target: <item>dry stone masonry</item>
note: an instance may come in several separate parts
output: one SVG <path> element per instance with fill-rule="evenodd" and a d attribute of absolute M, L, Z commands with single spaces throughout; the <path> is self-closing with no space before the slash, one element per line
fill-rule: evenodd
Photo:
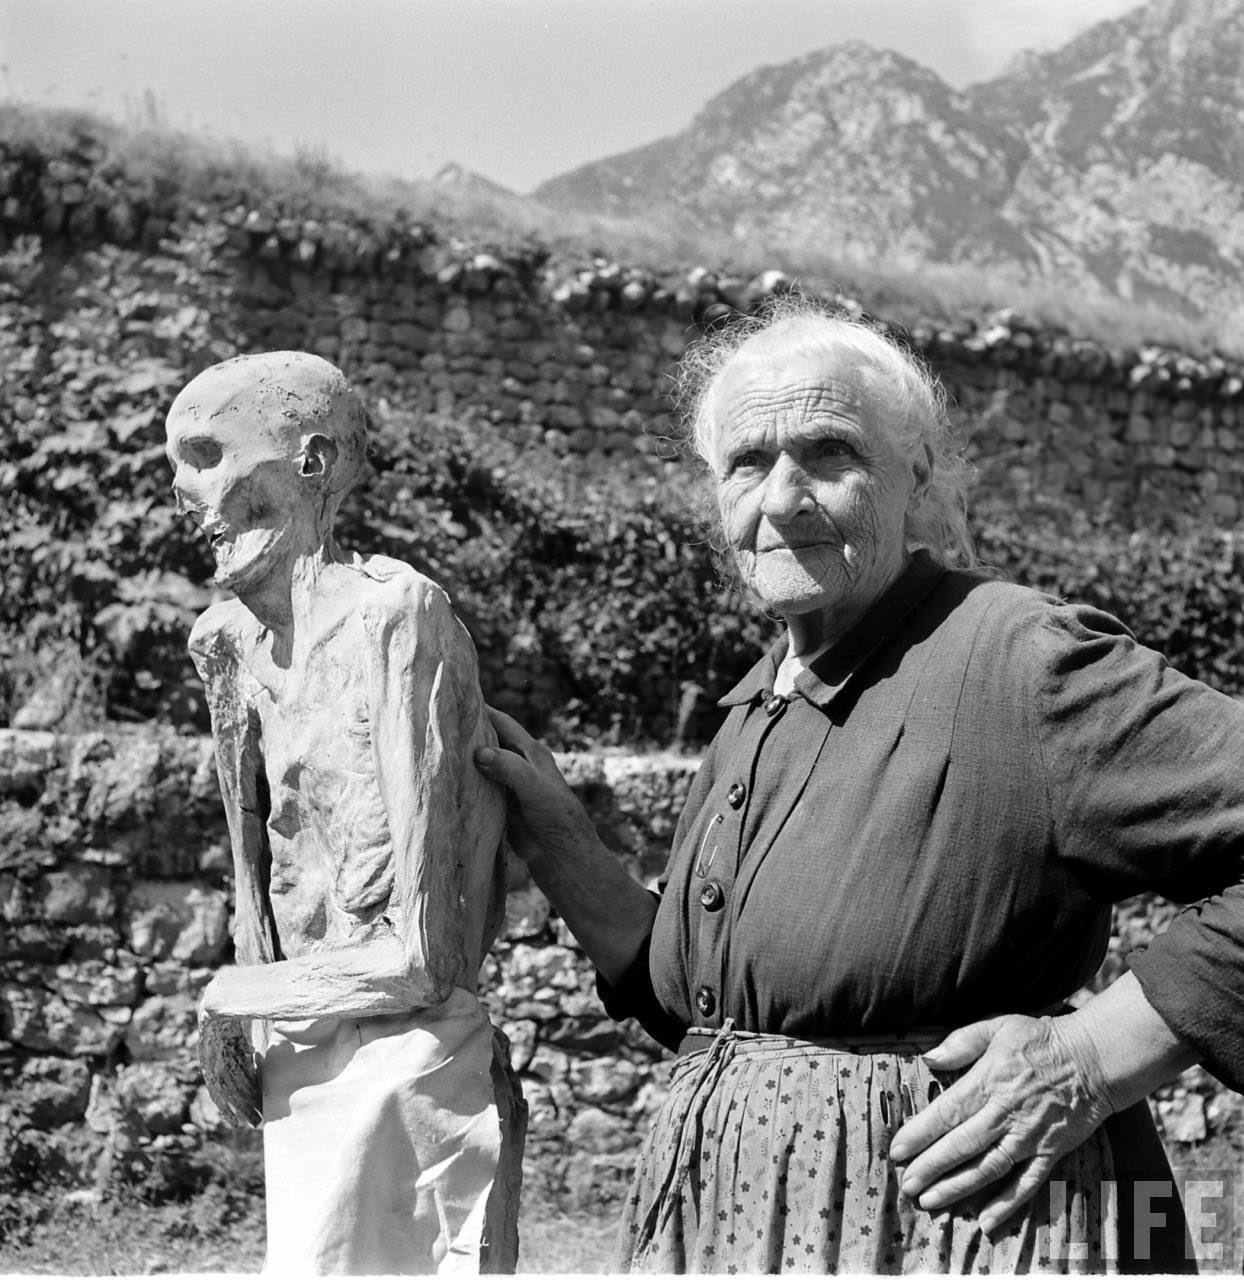
<path fill-rule="evenodd" d="M 188 1177 L 208 1146 L 234 1143 L 201 1083 L 196 1058 L 196 1001 L 215 968 L 231 959 L 228 839 L 208 739 L 121 731 L 76 736 L 0 729 L 0 1143 L 0 1181 L 58 1177 L 86 1188 L 159 1176 L 166 1187 Z M 621 1195 L 647 1121 L 660 1101 L 669 1059 L 636 1025 L 610 1022 L 596 997 L 591 968 L 539 891 L 530 885 L 511 892 L 503 938 L 485 964 L 485 988 L 494 1019 L 508 1035 L 531 1110 L 525 1176 L 529 1186 L 539 1186 L 568 1205 Z M 642 881 L 657 874 L 697 762 L 691 758 L 572 754 L 559 760 L 606 839 Z M 1170 1139 L 1193 1142 L 1235 1119 L 1238 1100 L 1198 1069 L 1154 1104 Z M 1120 910 L 1103 980 L 1119 972 L 1125 954 L 1169 918 L 1168 904 L 1141 899 Z"/>
<path fill-rule="evenodd" d="M 599 259 L 569 262 L 537 247 L 500 248 L 448 237 L 400 213 L 368 219 L 337 206 L 301 207 L 217 175 L 200 190 L 129 169 L 88 129 L 60 155 L 0 141 L 0 249 L 36 236 L 49 257 L 103 245 L 141 257 L 177 240 L 208 248 L 219 287 L 214 303 L 242 349 L 304 349 L 339 363 L 370 397 L 488 421 L 512 440 L 549 442 L 566 457 L 641 471 L 667 465 L 672 367 L 698 329 L 791 283 L 776 272 L 745 280 L 701 269 L 660 274 Z M 9 1185 L 58 1174 L 87 1186 L 185 1169 L 224 1134 L 195 1066 L 196 999 L 217 966 L 230 960 L 229 848 L 208 741 L 169 733 L 114 731 L 76 736 L 0 729 L 0 1166 Z M 983 482 L 998 492 L 1050 491 L 1119 513 L 1209 512 L 1226 525 L 1244 512 L 1244 368 L 1155 348 L 1132 351 L 1037 328 L 1012 311 L 950 325 L 914 321 L 908 335 L 948 384 L 957 414 L 971 421 Z M 510 1037 L 531 1109 L 526 1177 L 569 1199 L 617 1194 L 663 1085 L 665 1055 L 635 1027 L 606 1020 L 584 958 L 533 887 L 511 894 L 505 937 L 486 964 L 491 1011 Z M 562 760 L 606 838 L 642 879 L 658 871 L 695 762 L 603 755 Z M 1197 1071 L 1156 1103 L 1169 1137 L 1194 1142 L 1230 1120 L 1237 1101 Z M 1143 900 L 1120 912 L 1107 974 L 1165 918 L 1166 905 Z"/>
<path fill-rule="evenodd" d="M 306 349 L 336 362 L 371 394 L 447 413 L 478 415 L 515 440 L 542 439 L 570 456 L 589 456 L 627 466 L 657 466 L 669 455 L 671 368 L 699 328 L 791 284 L 778 270 L 745 279 L 707 269 L 660 273 L 599 258 L 572 261 L 527 243 L 502 249 L 443 234 L 400 208 L 364 217 L 325 197 L 323 209 L 249 188 L 221 173 L 190 182 L 130 172 L 100 136 L 84 128 L 74 145 L 53 156 L 28 145 L 0 144 L 0 247 L 21 235 L 39 235 L 49 247 L 106 243 L 149 251 L 176 237 L 209 232 L 243 349 Z M 1215 356 L 1202 359 L 1159 347 L 1126 348 L 1046 330 L 1006 310 L 949 324 L 916 319 L 906 334 L 949 386 L 955 414 L 971 423 L 984 484 L 996 489 L 1066 494 L 1129 517 L 1135 510 L 1208 513 L 1227 525 L 1239 521 L 1244 501 L 1244 365 Z"/>
<path fill-rule="evenodd" d="M 167 1170 L 192 1167 L 204 1142 L 233 1142 L 201 1082 L 197 1061 L 196 1000 L 217 966 L 230 960 L 230 860 L 210 741 L 196 737 L 122 732 L 70 736 L 0 729 L 0 1141 L 9 1178 L 37 1155 L 41 1173 L 88 1185 L 145 1177 L 158 1161 Z M 529 885 L 510 895 L 504 938 L 484 966 L 493 1019 L 508 1033 L 532 1112 L 527 1176 L 570 1198 L 616 1192 L 630 1167 L 638 1129 L 657 1100 L 663 1053 L 635 1027 L 618 1027 L 603 1016 L 589 967 L 538 891 Z M 658 869 L 695 762 L 586 756 L 561 759 L 608 839 L 641 878 Z"/>

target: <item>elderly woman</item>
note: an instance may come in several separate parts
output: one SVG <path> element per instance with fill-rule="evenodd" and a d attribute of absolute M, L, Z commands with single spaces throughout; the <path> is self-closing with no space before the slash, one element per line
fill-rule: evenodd
<path fill-rule="evenodd" d="M 1112 618 L 972 571 L 963 518 L 963 473 L 935 384 L 910 357 L 872 329 L 793 303 L 714 340 L 691 357 L 691 436 L 714 487 L 722 537 L 751 596 L 785 622 L 785 635 L 720 702 L 727 712 L 686 803 L 659 899 L 625 876 L 560 778 L 550 754 L 507 717 L 497 715 L 502 751 L 481 753 L 481 767 L 513 792 L 511 834 L 519 852 L 598 968 L 602 996 L 614 1017 L 633 1016 L 679 1055 L 667 1099 L 643 1148 L 625 1225 L 626 1266 L 655 1271 L 975 1272 L 1191 1269 L 1177 1200 L 1155 1200 L 1171 1177 L 1143 1098 L 1198 1060 L 1233 1085 L 1244 1079 L 1244 984 L 1240 983 L 1244 852 L 1244 708 L 1170 669 Z M 1074 1010 L 1064 1002 L 1093 975 L 1105 952 L 1112 903 L 1145 889 L 1195 903 L 1111 987 Z"/>

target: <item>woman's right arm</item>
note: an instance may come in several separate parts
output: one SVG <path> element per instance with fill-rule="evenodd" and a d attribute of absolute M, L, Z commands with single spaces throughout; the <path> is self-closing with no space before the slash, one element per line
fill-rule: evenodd
<path fill-rule="evenodd" d="M 600 839 L 586 811 L 563 778 L 550 751 L 530 736 L 511 716 L 489 708 L 499 741 L 498 749 L 480 748 L 475 755 L 479 771 L 509 791 L 507 836 L 511 846 L 605 980 L 612 984 L 619 982 L 636 959 L 650 933 L 657 906 L 656 898 L 633 879 Z"/>

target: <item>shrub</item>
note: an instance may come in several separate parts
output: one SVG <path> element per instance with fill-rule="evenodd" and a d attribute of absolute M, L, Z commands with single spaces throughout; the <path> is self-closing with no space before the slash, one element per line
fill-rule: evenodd
<path fill-rule="evenodd" d="M 1107 514 L 1094 519 L 1065 502 L 1049 500 L 1019 508 L 986 498 L 977 505 L 977 539 L 982 558 L 1012 578 L 1064 598 L 1091 603 L 1122 619 L 1142 642 L 1162 652 L 1178 669 L 1230 694 L 1244 694 L 1244 547 L 1235 533 L 1190 520 L 1164 529 L 1130 529 L 1111 522 Z"/>
<path fill-rule="evenodd" d="M 772 625 L 740 608 L 732 590 L 718 579 L 693 515 L 686 510 L 685 483 L 638 471 L 589 474 L 569 466 L 544 448 L 508 444 L 482 424 L 395 413 L 379 419 L 372 482 L 344 511 L 341 526 L 344 541 L 404 558 L 446 585 L 484 654 L 501 652 L 524 641 L 556 667 L 565 698 L 544 721 L 560 744 L 670 742 L 690 685 L 732 683 L 752 662 Z M 701 722 L 699 737 L 712 725 Z"/>
<path fill-rule="evenodd" d="M 191 238 L 153 256 L 105 246 L 64 262 L 48 262 L 33 237 L 0 256 L 0 301 L 7 323 L 0 331 L 0 397 L 9 409 L 11 425 L 0 443 L 0 486 L 6 494 L 6 520 L 0 531 L 0 653 L 6 670 L 61 671 L 67 644 L 107 669 L 109 710 L 123 717 L 165 716 L 203 724 L 201 699 L 182 653 L 186 628 L 210 597 L 202 587 L 208 563 L 203 547 L 172 509 L 163 452 L 162 413 L 188 373 L 231 351 L 213 332 L 210 282 L 202 280 L 204 303 L 187 304 L 183 277 L 209 248 Z"/>
<path fill-rule="evenodd" d="M 11 424 L 0 439 L 0 487 L 7 497 L 0 539 L 0 723 L 36 688 L 57 681 L 67 728 L 99 711 L 114 719 L 157 719 L 202 732 L 207 722 L 201 689 L 184 650 L 192 619 L 215 597 L 206 545 L 172 507 L 162 419 L 176 392 L 194 372 L 240 348 L 220 232 L 198 223 L 175 226 L 155 254 L 105 245 L 63 259 L 51 258 L 31 236 L 0 255 L 0 393 Z M 676 467 L 661 473 L 616 462 L 595 471 L 540 446 L 508 443 L 485 421 L 448 419 L 404 409 L 378 400 L 371 480 L 343 509 L 340 532 L 346 546 L 396 555 L 430 574 L 448 588 L 482 652 L 486 692 L 561 745 L 702 743 L 717 725 L 714 699 L 743 674 L 776 630 L 717 575 L 687 498 L 687 477 Z M 1232 693 L 1244 691 L 1244 601 L 1236 542 L 1227 534 L 1200 527 L 1131 531 L 1052 502 L 1018 508 L 981 496 L 976 523 L 985 557 L 1018 580 L 1107 607 L 1181 668 Z"/>

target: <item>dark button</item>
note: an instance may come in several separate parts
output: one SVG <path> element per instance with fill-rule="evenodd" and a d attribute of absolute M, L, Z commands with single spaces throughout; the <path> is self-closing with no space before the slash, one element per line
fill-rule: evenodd
<path fill-rule="evenodd" d="M 741 783 L 737 782 L 731 785 L 727 793 L 727 801 L 731 808 L 737 809 L 741 807 L 746 797 L 746 787 Z"/>
<path fill-rule="evenodd" d="M 763 705 L 763 709 L 766 715 L 773 716 L 777 714 L 786 704 L 786 699 L 780 695 L 775 694 L 768 699 Z"/>
<path fill-rule="evenodd" d="M 713 880 L 708 882 L 701 888 L 699 897 L 701 905 L 708 911 L 715 911 L 721 908 L 725 901 L 725 892 L 719 882 Z"/>
<path fill-rule="evenodd" d="M 696 1007 L 700 1015 L 706 1018 L 710 1017 L 716 1011 L 717 1003 L 714 991 L 709 986 L 702 986 L 697 991 L 695 997 Z"/>

